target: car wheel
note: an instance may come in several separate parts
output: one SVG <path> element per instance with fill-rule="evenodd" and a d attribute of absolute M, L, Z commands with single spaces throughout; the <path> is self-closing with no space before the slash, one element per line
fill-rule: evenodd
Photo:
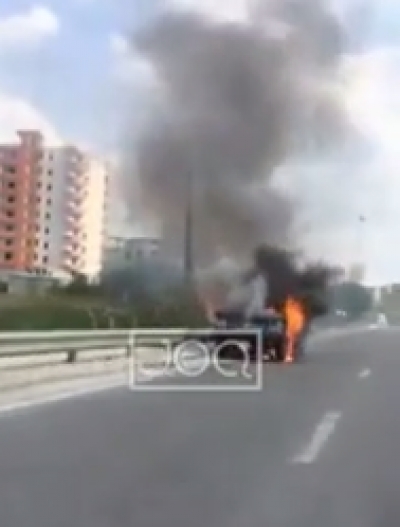
<path fill-rule="evenodd" d="M 282 342 L 282 343 L 278 345 L 277 344 L 275 356 L 277 361 L 278 362 L 284 362 L 286 355 L 286 342 L 284 338 Z"/>

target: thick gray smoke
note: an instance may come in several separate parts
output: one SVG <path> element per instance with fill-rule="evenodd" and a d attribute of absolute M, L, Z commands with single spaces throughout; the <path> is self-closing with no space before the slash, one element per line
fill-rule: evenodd
<path fill-rule="evenodd" d="M 181 255 L 185 206 L 188 194 L 192 195 L 194 214 L 195 256 L 198 263 L 211 264 L 222 255 L 238 258 L 252 253 L 254 247 L 266 242 L 271 245 L 290 246 L 297 205 L 274 188 L 274 170 L 291 157 L 311 148 L 318 149 L 335 147 L 347 132 L 346 117 L 333 88 L 344 43 L 341 26 L 320 0 L 280 0 L 261 4 L 248 24 L 214 23 L 197 15 L 170 11 L 162 14 L 132 39 L 132 47 L 151 63 L 159 81 L 162 105 L 146 129 L 142 130 L 138 141 L 132 139 L 127 158 L 134 161 L 140 181 L 142 204 L 162 225 L 167 246 L 174 255 Z M 134 203 L 132 194 L 137 192 L 136 185 L 130 196 L 130 182 L 127 174 L 126 198 Z"/>

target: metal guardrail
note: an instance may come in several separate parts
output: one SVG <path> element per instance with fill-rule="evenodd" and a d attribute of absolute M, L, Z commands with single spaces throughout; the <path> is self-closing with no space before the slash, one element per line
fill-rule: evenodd
<path fill-rule="evenodd" d="M 23 332 L 0 332 L 0 358 L 12 358 L 60 353 L 66 355 L 66 362 L 77 362 L 79 353 L 91 351 L 102 351 L 106 350 L 111 352 L 125 349 L 128 357 L 136 345 L 147 345 L 152 348 L 162 347 L 161 342 L 157 343 L 161 336 L 175 335 L 179 332 L 186 333 L 187 329 L 180 328 L 172 330 L 165 329 L 131 330 L 93 330 L 71 331 L 45 331 Z"/>
<path fill-rule="evenodd" d="M 0 333 L 0 358 L 13 357 L 18 357 L 62 353 L 66 354 L 66 362 L 76 362 L 78 352 L 96 350 L 109 350 L 126 348 L 128 354 L 129 348 L 129 344 L 131 331 L 125 330 L 116 331 L 112 330 L 91 330 L 87 331 L 48 331 L 26 332 L 14 332 Z"/>
<path fill-rule="evenodd" d="M 72 363 L 77 361 L 81 352 L 101 352 L 104 358 L 104 352 L 107 351 L 107 356 L 117 355 L 121 356 L 121 350 L 126 350 L 126 355 L 130 357 L 136 347 L 142 346 L 154 349 L 163 347 L 161 338 L 179 334 L 184 335 L 191 331 L 186 328 L 162 329 L 147 329 L 96 330 L 42 331 L 0 332 L 0 359 L 47 355 L 63 354 L 66 362 Z M 319 333 L 321 329 L 313 328 L 312 333 Z"/>

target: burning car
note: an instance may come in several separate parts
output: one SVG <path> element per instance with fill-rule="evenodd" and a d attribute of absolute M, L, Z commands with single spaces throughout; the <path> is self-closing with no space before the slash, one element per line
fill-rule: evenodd
<path fill-rule="evenodd" d="M 289 297 L 282 309 L 267 307 L 263 312 L 247 315 L 242 311 L 227 309 L 218 310 L 214 312 L 212 325 L 214 332 L 210 338 L 212 344 L 218 348 L 220 358 L 242 359 L 243 351 L 236 345 L 238 341 L 245 343 L 248 347 L 248 352 L 251 359 L 261 358 L 265 361 L 271 361 L 291 363 L 300 359 L 304 355 L 305 340 L 307 329 L 306 317 L 301 303 Z M 260 340 L 256 335 L 252 336 L 247 330 L 260 330 Z M 243 328 L 243 333 L 239 332 Z M 261 345 L 261 349 L 257 346 Z"/>
<path fill-rule="evenodd" d="M 290 363 L 298 360 L 304 355 L 306 339 L 312 320 L 326 313 L 329 300 L 328 287 L 339 271 L 321 263 L 307 265 L 302 267 L 297 264 L 295 257 L 291 252 L 264 245 L 255 251 L 253 268 L 237 277 L 224 288 L 204 290 L 202 297 L 203 305 L 214 334 L 213 339 L 227 355 L 234 354 L 233 347 L 220 346 L 227 339 L 239 338 L 250 344 L 251 353 L 254 357 L 262 355 L 263 359 Z M 257 338 L 249 336 L 249 332 L 245 333 L 245 329 L 259 329 L 262 343 L 261 350 L 256 350 Z"/>

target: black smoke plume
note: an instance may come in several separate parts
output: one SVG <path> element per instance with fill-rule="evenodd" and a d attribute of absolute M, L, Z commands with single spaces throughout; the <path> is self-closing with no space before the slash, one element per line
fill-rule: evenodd
<path fill-rule="evenodd" d="M 166 10 L 132 38 L 132 52 L 145 58 L 151 65 L 157 79 L 158 108 L 146 127 L 140 131 L 139 138 L 132 132 L 132 141 L 125 155 L 125 197 L 133 209 L 138 201 L 135 177 L 139 177 L 143 209 L 162 226 L 165 246 L 172 255 L 182 255 L 184 215 L 189 193 L 193 204 L 195 261 L 199 265 L 211 265 L 223 255 L 240 261 L 261 244 L 293 246 L 292 234 L 296 221 L 297 205 L 275 186 L 275 169 L 291 158 L 306 151 L 336 148 L 349 132 L 346 116 L 334 89 L 345 40 L 341 26 L 322 0 L 280 0 L 260 2 L 247 24 L 216 23 L 198 15 Z"/>
<path fill-rule="evenodd" d="M 261 246 L 254 253 L 254 267 L 248 274 L 247 279 L 260 274 L 266 278 L 269 290 L 267 303 L 281 309 L 284 303 L 289 296 L 301 301 L 305 308 L 310 319 L 325 314 L 329 308 L 329 288 L 343 273 L 343 269 L 329 266 L 322 262 L 303 265 L 299 264 L 299 255 L 294 252 L 269 246 Z"/>

